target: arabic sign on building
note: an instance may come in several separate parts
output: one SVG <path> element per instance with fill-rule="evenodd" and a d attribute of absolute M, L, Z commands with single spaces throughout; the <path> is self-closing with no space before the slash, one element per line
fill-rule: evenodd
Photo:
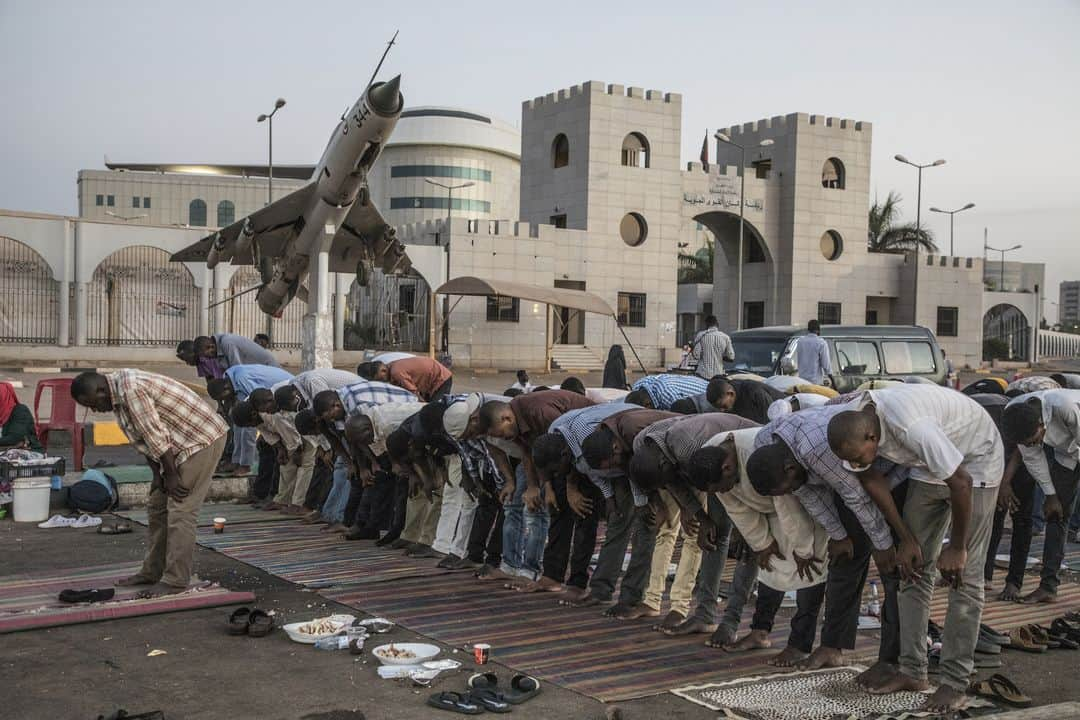
<path fill-rule="evenodd" d="M 739 186 L 739 179 L 735 177 L 721 176 L 711 176 L 709 180 L 709 193 L 703 193 L 683 192 L 683 204 L 712 206 L 724 209 L 732 209 L 732 213 L 738 211 L 740 197 Z M 747 199 L 745 207 L 760 211 L 764 209 L 763 199 Z"/>

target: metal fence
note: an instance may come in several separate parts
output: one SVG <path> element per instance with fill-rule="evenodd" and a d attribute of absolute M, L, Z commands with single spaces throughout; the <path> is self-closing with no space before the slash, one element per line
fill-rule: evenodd
<path fill-rule="evenodd" d="M 427 350 L 429 337 L 429 286 L 422 278 L 404 277 L 395 275 L 387 276 L 377 269 L 371 273 L 366 285 L 362 286 L 353 281 L 347 300 L 344 346 L 346 350 L 373 347 L 419 352 Z"/>
<path fill-rule="evenodd" d="M 248 293 L 242 296 L 233 298 L 226 304 L 226 327 L 216 332 L 229 332 L 252 338 L 256 333 L 267 333 L 271 338 L 272 347 L 278 349 L 293 349 L 300 348 L 302 344 L 302 319 L 306 309 L 306 303 L 296 298 L 286 306 L 281 318 L 270 318 L 258 308 L 255 293 Z M 227 295 L 232 296 L 261 283 L 260 273 L 256 268 L 246 266 L 236 270 L 231 279 Z"/>
<path fill-rule="evenodd" d="M 34 344 L 54 344 L 58 341 L 60 283 L 53 279 L 52 273 L 46 261 L 32 248 L 11 238 L 0 236 L 0 342 Z"/>
<path fill-rule="evenodd" d="M 991 308 L 984 316 L 983 327 L 984 359 L 1031 360 L 1031 328 L 1022 312 L 1013 305 L 1000 304 Z"/>
<path fill-rule="evenodd" d="M 199 325 L 199 292 L 189 271 L 182 264 L 170 262 L 168 253 L 162 249 L 145 246 L 132 246 L 115 251 L 98 265 L 87 288 L 87 343 L 93 345 L 172 346 L 181 340 L 195 337 Z"/>

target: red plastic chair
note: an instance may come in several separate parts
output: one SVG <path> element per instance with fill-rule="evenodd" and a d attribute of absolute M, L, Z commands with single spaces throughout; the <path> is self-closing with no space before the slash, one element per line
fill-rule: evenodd
<path fill-rule="evenodd" d="M 44 448 L 48 450 L 48 438 L 51 430 L 69 431 L 72 439 L 74 471 L 83 471 L 84 441 L 83 423 L 77 421 L 76 416 L 77 406 L 71 395 L 72 378 L 53 378 L 38 381 L 34 399 L 34 412 L 37 435 Z M 47 388 L 51 390 L 49 419 L 45 422 L 38 420 L 40 399 L 43 392 Z"/>

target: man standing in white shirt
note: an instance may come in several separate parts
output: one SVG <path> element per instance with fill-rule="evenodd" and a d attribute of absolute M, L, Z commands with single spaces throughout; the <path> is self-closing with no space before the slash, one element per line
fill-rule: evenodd
<path fill-rule="evenodd" d="M 734 361 L 735 357 L 733 344 L 729 336 L 719 330 L 717 318 L 711 315 L 706 318 L 706 329 L 698 333 L 694 340 L 691 355 L 696 364 L 695 374 L 707 380 L 724 372 L 723 361 Z"/>
<path fill-rule="evenodd" d="M 831 360 L 827 342 L 820 337 L 820 325 L 818 320 L 814 319 L 809 321 L 807 328 L 807 334 L 799 338 L 796 345 L 796 358 L 798 375 L 807 380 L 811 384 L 822 385 L 825 378 L 832 373 Z"/>
<path fill-rule="evenodd" d="M 1068 515 L 1074 501 L 1080 476 L 1080 390 L 1062 389 L 1039 391 L 1017 397 L 1006 406 L 1002 418 L 1002 429 L 1009 439 L 1017 443 L 1018 451 L 1010 460 L 999 503 L 1010 503 L 1012 498 L 1011 476 L 1021 458 L 1027 470 L 1042 489 L 1045 496 L 1043 511 L 1046 522 L 1046 535 L 1043 552 L 1043 565 L 1039 587 L 1022 600 L 1027 603 L 1056 602 L 1060 570 L 1066 539 Z"/>
<path fill-rule="evenodd" d="M 911 468 L 903 519 L 920 546 L 926 566 L 901 582 L 899 602 L 901 648 L 899 673 L 871 692 L 923 691 L 928 689 L 925 633 L 934 586 L 934 564 L 950 587 L 940 667 L 941 685 L 927 701 L 925 710 L 942 713 L 961 708 L 972 671 L 984 597 L 983 564 L 991 533 L 998 490 L 1004 469 L 1002 440 L 990 415 L 968 396 L 934 385 L 904 385 L 865 393 L 857 401 L 857 409 L 840 413 L 829 422 L 828 435 L 830 447 L 853 472 L 863 472 L 878 456 Z M 947 530 L 950 541 L 942 545 Z"/>

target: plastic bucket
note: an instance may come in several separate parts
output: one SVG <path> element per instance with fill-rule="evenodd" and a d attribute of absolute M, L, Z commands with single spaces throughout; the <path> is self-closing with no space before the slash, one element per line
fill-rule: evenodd
<path fill-rule="evenodd" d="M 51 484 L 51 479 L 47 477 L 39 478 L 21 478 L 12 480 L 13 496 L 13 518 L 15 522 L 40 522 L 46 520 L 49 515 Z"/>

